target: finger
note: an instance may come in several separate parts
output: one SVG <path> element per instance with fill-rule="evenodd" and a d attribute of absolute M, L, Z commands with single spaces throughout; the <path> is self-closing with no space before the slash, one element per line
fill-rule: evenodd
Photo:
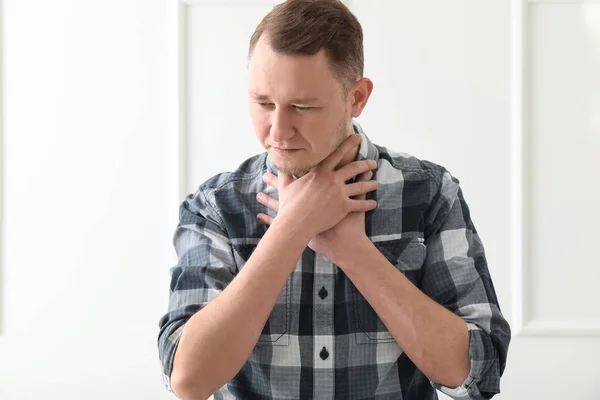
<path fill-rule="evenodd" d="M 291 184 L 294 180 L 292 175 L 281 171 L 278 171 L 278 183 L 282 186 L 277 190 L 282 190 L 286 188 Z"/>
<path fill-rule="evenodd" d="M 363 181 L 368 181 L 372 178 L 373 174 L 372 171 L 369 170 L 369 171 L 363 173 L 359 175 L 356 181 L 356 182 Z"/>
<path fill-rule="evenodd" d="M 271 225 L 274 219 L 274 217 L 261 213 L 260 212 L 257 216 L 257 220 L 269 226 Z"/>
<path fill-rule="evenodd" d="M 351 134 L 338 146 L 336 150 L 332 153 L 320 163 L 323 167 L 329 170 L 334 170 L 336 166 L 340 163 L 344 156 L 361 143 L 363 137 L 358 134 Z"/>
<path fill-rule="evenodd" d="M 363 193 L 363 194 L 354 195 L 350 195 L 348 196 L 352 199 L 359 200 L 363 200 L 367 198 L 367 195 Z M 357 179 L 356 182 L 364 182 L 366 179 L 368 171 L 363 174 L 360 174 Z"/>
<path fill-rule="evenodd" d="M 370 180 L 372 176 L 373 175 L 371 171 L 367 171 L 367 172 L 360 174 L 357 179 L 356 182 L 362 182 Z M 348 196 L 352 199 L 357 199 L 362 200 L 366 199 L 366 194 L 360 194 L 358 195 Z"/>
<path fill-rule="evenodd" d="M 267 171 L 264 175 L 263 173 L 263 181 L 278 190 L 278 177 L 270 172 L 271 171 Z"/>
<path fill-rule="evenodd" d="M 364 212 L 372 210 L 376 208 L 378 203 L 374 200 L 350 200 L 350 207 L 349 205 L 350 212 Z"/>
<path fill-rule="evenodd" d="M 362 182 L 367 181 L 371 179 L 372 173 L 371 171 L 368 171 L 364 173 L 359 175 L 359 179 L 358 177 L 357 182 Z M 356 196 L 351 196 L 352 199 L 364 200 L 366 199 L 366 195 L 364 192 L 363 194 L 355 195 Z"/>
<path fill-rule="evenodd" d="M 260 191 L 257 195 L 257 201 L 272 210 L 276 212 L 278 212 L 279 205 L 279 201 L 268 195 Z"/>
<path fill-rule="evenodd" d="M 378 187 L 378 182 L 374 180 L 358 180 L 360 181 L 350 184 L 346 185 L 345 190 L 345 194 L 349 197 L 357 196 L 356 199 L 361 199 L 359 196 L 364 196 L 361 198 L 364 199 L 367 193 L 376 190 Z"/>
<path fill-rule="evenodd" d="M 346 181 L 360 174 L 373 170 L 377 168 L 377 162 L 373 160 L 363 160 L 359 161 L 354 161 L 346 165 L 336 172 L 336 175 L 345 182 Z"/>

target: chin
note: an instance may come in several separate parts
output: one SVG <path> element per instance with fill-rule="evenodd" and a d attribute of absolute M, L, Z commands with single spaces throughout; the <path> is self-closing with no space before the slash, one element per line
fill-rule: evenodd
<path fill-rule="evenodd" d="M 278 171 L 292 175 L 296 177 L 300 177 L 306 174 L 312 170 L 313 166 L 300 165 L 296 165 L 282 164 L 278 165 L 278 163 L 274 163 Z"/>

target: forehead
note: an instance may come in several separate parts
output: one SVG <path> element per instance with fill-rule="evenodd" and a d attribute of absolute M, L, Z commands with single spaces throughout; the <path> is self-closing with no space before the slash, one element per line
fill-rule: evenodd
<path fill-rule="evenodd" d="M 284 97 L 292 96 L 325 97 L 338 93 L 340 89 L 339 83 L 334 74 L 323 49 L 314 55 L 292 55 L 275 52 L 271 47 L 265 37 L 260 37 L 249 60 L 248 79 L 249 91 L 256 93 Z"/>

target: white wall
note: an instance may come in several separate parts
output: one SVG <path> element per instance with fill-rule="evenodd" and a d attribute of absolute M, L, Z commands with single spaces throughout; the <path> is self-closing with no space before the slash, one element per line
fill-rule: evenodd
<path fill-rule="evenodd" d="M 220 170 L 235 168 L 243 158 L 261 150 L 253 138 L 245 104 L 245 53 L 249 35 L 260 18 L 277 0 L 200 1 L 196 0 L 108 0 L 101 2 L 67 0 L 3 0 L 0 4 L 3 26 L 0 50 L 1 211 L 0 310 L 0 400 L 53 399 L 173 399 L 163 388 L 156 348 L 157 322 L 166 309 L 178 197 Z M 600 5 L 597 0 L 469 0 L 414 2 L 385 0 L 347 1 L 365 28 L 366 71 L 375 80 L 376 92 L 360 122 L 374 141 L 445 165 L 460 178 L 476 224 L 482 234 L 500 301 L 515 330 L 500 398 L 520 399 L 597 398 L 600 376 L 596 355 L 600 349 L 600 315 L 593 296 L 598 274 L 594 243 L 598 223 L 596 175 L 599 151 L 599 50 Z M 228 145 L 229 159 L 212 158 L 205 149 Z M 184 3 L 184 25 L 175 23 L 179 3 Z M 182 77 L 188 93 L 179 98 L 176 82 Z M 178 112 L 187 131 L 177 136 Z M 556 161 L 577 166 L 570 170 L 560 168 Z M 383 128 L 398 124 L 398 134 Z"/>
<path fill-rule="evenodd" d="M 174 226 L 168 225 L 176 211 L 167 207 L 166 65 L 165 0 L 112 0 L 97 2 L 66 0 L 5 0 L 2 5 L 4 24 L 4 85 L 3 210 L 2 223 L 3 241 L 0 350 L 0 400 L 49 399 L 172 399 L 163 389 L 156 349 L 157 323 L 167 303 L 169 248 Z"/>

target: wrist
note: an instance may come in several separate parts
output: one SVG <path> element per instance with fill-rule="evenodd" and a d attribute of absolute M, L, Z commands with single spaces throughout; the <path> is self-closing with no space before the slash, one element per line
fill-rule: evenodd
<path fill-rule="evenodd" d="M 269 229 L 273 229 L 279 232 L 278 234 L 287 239 L 306 247 L 310 241 L 315 235 L 307 228 L 307 224 L 303 223 L 303 221 L 290 215 L 279 214 L 273 221 Z"/>
<path fill-rule="evenodd" d="M 346 251 L 340 252 L 335 256 L 335 260 L 331 260 L 343 270 L 347 270 L 352 268 L 356 265 L 363 265 L 366 258 L 369 258 L 369 253 L 373 250 L 374 246 L 370 239 L 365 235 L 354 240 L 350 245 L 346 247 Z"/>

